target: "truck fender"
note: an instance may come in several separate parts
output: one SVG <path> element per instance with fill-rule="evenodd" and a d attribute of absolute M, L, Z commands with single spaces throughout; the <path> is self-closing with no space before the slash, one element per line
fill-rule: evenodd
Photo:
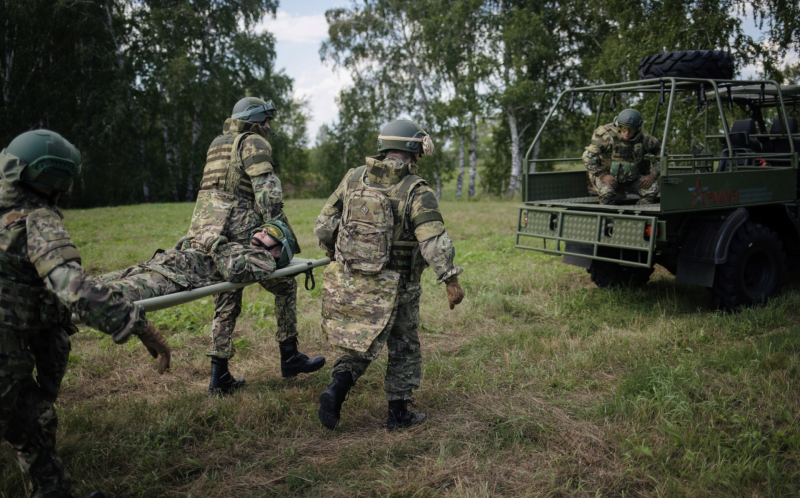
<path fill-rule="evenodd" d="M 714 264 L 722 264 L 727 262 L 729 247 L 734 234 L 749 218 L 749 211 L 745 208 L 738 208 L 724 220 L 722 225 L 717 232 L 716 241 L 716 246 L 714 256 Z"/>
<path fill-rule="evenodd" d="M 729 245 L 738 228 L 748 220 L 750 214 L 746 208 L 738 208 L 727 216 L 724 220 L 700 220 L 692 224 L 686 232 L 678 259 L 676 282 L 711 287 L 713 283 L 717 264 L 725 263 L 727 261 Z"/>

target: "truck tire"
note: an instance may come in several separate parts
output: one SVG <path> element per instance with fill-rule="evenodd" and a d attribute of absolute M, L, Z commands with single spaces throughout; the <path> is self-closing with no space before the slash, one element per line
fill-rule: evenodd
<path fill-rule="evenodd" d="M 593 261 L 590 269 L 588 270 L 591 276 L 591 280 L 600 288 L 623 287 L 641 287 L 646 285 L 655 268 L 645 268 L 625 266 L 619 264 L 602 261 Z"/>
<path fill-rule="evenodd" d="M 734 77 L 734 62 L 730 52 L 709 50 L 692 50 L 690 51 L 669 52 L 643 57 L 640 61 L 638 72 L 640 79 L 648 79 L 666 77 L 675 77 L 709 79 L 721 79 L 728 80 Z"/>
<path fill-rule="evenodd" d="M 760 303 L 777 294 L 780 290 L 785 272 L 785 253 L 782 248 L 782 243 L 775 232 L 760 224 L 748 221 L 737 230 L 730 243 L 727 262 L 716 266 L 715 277 L 712 292 L 715 305 L 720 309 L 737 310 L 745 306 Z"/>

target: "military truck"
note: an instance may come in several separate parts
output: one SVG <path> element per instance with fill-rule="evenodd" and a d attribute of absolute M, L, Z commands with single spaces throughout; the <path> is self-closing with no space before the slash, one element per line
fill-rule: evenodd
<path fill-rule="evenodd" d="M 639 71 L 641 80 L 569 89 L 561 93 L 541 126 L 524 159 L 530 170 L 523 176 L 523 202 L 517 220 L 516 247 L 561 256 L 564 263 L 586 268 L 597 287 L 646 284 L 658 263 L 674 275 L 677 282 L 708 287 L 716 305 L 731 310 L 762 301 L 780 292 L 788 265 L 794 269 L 800 261 L 800 200 L 798 196 L 798 156 L 800 152 L 797 118 L 800 101 L 800 85 L 781 85 L 771 80 L 734 80 L 731 55 L 725 52 L 691 51 L 661 54 L 644 58 Z M 638 204 L 633 194 L 613 205 L 601 205 L 590 185 L 580 157 L 530 157 L 540 140 L 546 138 L 555 114 L 570 112 L 578 95 L 590 96 L 599 101 L 595 115 L 595 128 L 612 120 L 615 96 L 649 98 L 655 115 L 645 115 L 644 129 L 661 141 L 660 155 L 647 155 L 648 162 L 658 160 L 661 168 L 658 204 Z M 687 150 L 673 150 L 677 127 L 687 127 L 686 119 L 674 120 L 676 105 L 696 97 L 698 112 L 704 112 L 705 129 L 695 131 L 700 139 Z M 575 170 L 540 172 L 550 162 Z"/>

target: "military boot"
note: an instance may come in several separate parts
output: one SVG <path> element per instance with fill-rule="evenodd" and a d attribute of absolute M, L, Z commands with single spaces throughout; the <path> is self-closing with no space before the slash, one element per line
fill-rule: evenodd
<path fill-rule="evenodd" d="M 297 339 L 293 338 L 279 343 L 281 359 L 281 369 L 282 377 L 287 378 L 294 377 L 301 373 L 312 373 L 322 368 L 325 364 L 325 358 L 321 356 L 310 358 L 306 355 L 299 352 L 297 348 Z"/>
<path fill-rule="evenodd" d="M 318 412 L 318 416 L 322 424 L 327 428 L 331 430 L 335 429 L 340 419 L 340 413 L 342 404 L 345 400 L 350 389 L 354 384 L 353 378 L 351 372 L 343 372 L 337 374 L 334 379 L 324 392 L 320 395 L 320 407 Z"/>
<path fill-rule="evenodd" d="M 244 385 L 245 381 L 243 378 L 234 378 L 228 370 L 228 360 L 222 358 L 212 357 L 212 369 L 211 378 L 209 386 L 209 394 L 213 395 L 222 394 L 229 394 Z"/>
<path fill-rule="evenodd" d="M 427 416 L 423 413 L 416 414 L 407 410 L 407 404 L 411 401 L 405 400 L 388 401 L 388 413 L 387 428 L 390 432 L 395 429 L 408 427 L 419 424 L 426 420 Z"/>

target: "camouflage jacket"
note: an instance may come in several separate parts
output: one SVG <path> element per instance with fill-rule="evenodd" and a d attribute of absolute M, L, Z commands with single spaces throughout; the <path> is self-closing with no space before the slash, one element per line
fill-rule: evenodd
<path fill-rule="evenodd" d="M 593 134 L 590 145 L 586 147 L 582 159 L 589 173 L 593 179 L 604 173 L 608 173 L 611 169 L 612 162 L 630 163 L 635 167 L 639 174 L 648 174 L 654 171 L 658 176 L 660 173 L 660 166 L 657 160 L 652 164 L 644 157 L 648 154 L 659 155 L 661 148 L 660 141 L 642 130 L 636 133 L 632 139 L 628 140 L 623 139 L 618 128 L 612 124 L 607 124 L 596 129 Z"/>
<path fill-rule="evenodd" d="M 343 210 L 352 209 L 366 197 L 349 197 L 356 194 L 368 184 L 380 186 L 391 200 L 391 209 L 395 231 L 402 226 L 403 233 L 392 237 L 393 250 L 398 241 L 416 246 L 412 254 L 413 262 L 410 273 L 404 274 L 388 265 L 374 268 L 375 273 L 352 270 L 337 252 L 337 259 L 325 270 L 322 293 L 322 329 L 331 344 L 365 353 L 387 325 L 396 307 L 398 291 L 403 286 L 417 286 L 425 266 L 431 266 L 441 282 L 461 273 L 463 268 L 454 266 L 455 249 L 444 226 L 435 195 L 425 182 L 412 178 L 413 184 L 401 198 L 409 200 L 405 203 L 398 201 L 395 186 L 408 180 L 409 176 L 416 174 L 416 165 L 410 165 L 396 159 L 386 159 L 379 156 L 367 159 L 365 168 L 357 168 L 349 171 L 326 203 L 316 222 L 314 231 L 322 248 L 331 251 L 340 245 Z M 371 212 L 364 203 L 359 210 L 367 216 Z"/>
<path fill-rule="evenodd" d="M 425 217 L 420 214 L 433 212 L 440 213 L 434 191 L 428 185 L 423 183 L 410 192 L 409 206 L 405 213 L 404 225 L 410 227 L 413 232 L 412 238 L 419 242 L 419 249 L 414 265 L 415 271 L 411 278 L 418 281 L 426 266 L 430 266 L 438 277 L 438 283 L 460 274 L 464 269 L 454 266 L 455 249 L 442 221 L 425 221 L 414 225 L 414 221 Z M 346 174 L 335 191 L 327 201 L 316 221 L 314 231 L 320 242 L 320 248 L 330 251 L 334 251 L 342 214 L 342 202 L 347 184 L 355 169 L 351 169 Z M 385 187 L 395 184 L 401 180 L 401 176 L 394 173 L 409 167 L 398 159 L 385 159 L 381 156 L 367 158 L 366 162 L 369 173 L 368 177 L 369 181 Z M 379 178 L 372 172 L 375 165 L 383 166 L 384 176 Z M 411 172 L 416 173 L 416 165 L 411 165 L 415 170 Z"/>
<path fill-rule="evenodd" d="M 223 134 L 215 138 L 208 150 L 207 161 L 189 231 L 187 237 L 197 237 L 209 232 L 213 236 L 224 236 L 232 242 L 246 243 L 250 233 L 265 222 L 275 218 L 288 222 L 283 212 L 281 181 L 273 171 L 272 147 L 267 140 L 269 135 L 266 129 L 260 125 L 230 118 L 223 124 Z M 300 252 L 298 247 L 295 253 Z"/>
<path fill-rule="evenodd" d="M 0 295 L 0 329 L 16 332 L 18 338 L 25 340 L 25 336 L 34 336 L 38 330 L 59 326 L 74 332 L 70 317 L 74 312 L 83 323 L 110 335 L 116 343 L 124 343 L 133 335 L 143 332 L 147 323 L 143 309 L 122 298 L 84 273 L 80 265 L 80 256 L 62 222 L 62 215 L 56 207 L 48 205 L 42 197 L 18 183 L 2 181 L 0 185 Z"/>

